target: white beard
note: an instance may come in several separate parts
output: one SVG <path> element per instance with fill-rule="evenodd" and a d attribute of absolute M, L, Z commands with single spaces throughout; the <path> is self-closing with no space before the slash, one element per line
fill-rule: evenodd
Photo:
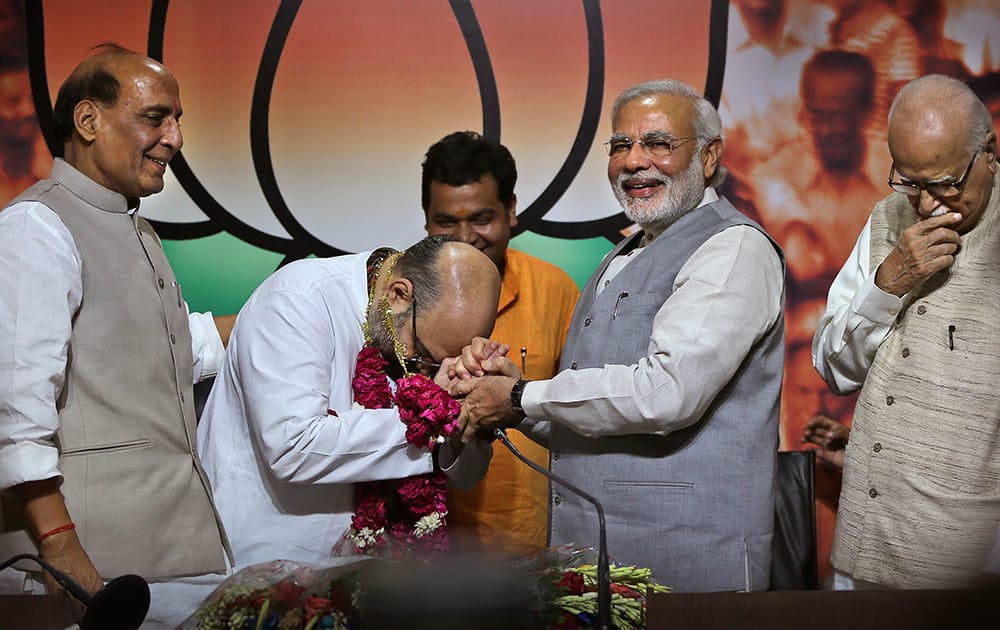
<path fill-rule="evenodd" d="M 653 168 L 636 173 L 620 173 L 616 179 L 612 188 L 627 217 L 644 228 L 655 225 L 668 225 L 699 204 L 704 194 L 704 176 L 701 162 L 695 155 L 686 171 L 676 176 L 668 176 Z M 655 180 L 663 183 L 662 188 L 655 197 L 640 199 L 629 197 L 624 187 L 624 182 L 632 178 L 638 178 Z"/>

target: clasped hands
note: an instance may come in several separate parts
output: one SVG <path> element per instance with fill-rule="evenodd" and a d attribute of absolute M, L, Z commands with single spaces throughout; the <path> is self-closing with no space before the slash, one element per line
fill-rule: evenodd
<path fill-rule="evenodd" d="M 520 371 L 506 355 L 510 346 L 476 336 L 463 350 L 460 356 L 444 360 L 434 381 L 462 403 L 459 419 L 461 430 L 461 439 L 464 444 L 471 443 L 477 436 L 488 438 L 496 427 L 506 428 L 514 426 L 524 419 L 522 415 L 514 411 L 511 405 L 510 394 L 514 384 L 521 376 Z"/>

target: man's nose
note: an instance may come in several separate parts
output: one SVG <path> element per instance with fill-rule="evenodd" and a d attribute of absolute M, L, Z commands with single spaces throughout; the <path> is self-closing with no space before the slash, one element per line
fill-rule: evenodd
<path fill-rule="evenodd" d="M 183 147 L 183 136 L 179 121 L 173 120 L 169 120 L 164 123 L 164 132 L 161 138 L 161 143 L 172 148 L 177 152 Z"/>
<path fill-rule="evenodd" d="M 462 241 L 469 244 L 474 244 L 478 238 L 478 234 L 470 223 L 466 221 L 459 221 L 455 234 Z"/>
<path fill-rule="evenodd" d="M 624 167 L 630 171 L 638 171 L 647 169 L 650 165 L 650 160 L 644 146 L 637 142 L 631 145 L 628 152 L 624 157 Z"/>
<path fill-rule="evenodd" d="M 936 197 L 926 190 L 921 190 L 918 199 L 918 210 L 922 217 L 928 217 L 941 205 L 941 201 Z"/>

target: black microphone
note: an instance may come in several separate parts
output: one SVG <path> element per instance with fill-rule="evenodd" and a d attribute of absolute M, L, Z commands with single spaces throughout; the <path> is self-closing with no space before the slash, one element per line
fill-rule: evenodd
<path fill-rule="evenodd" d="M 610 568 L 607 551 L 605 518 L 603 508 L 598 500 L 552 472 L 539 466 L 521 454 L 508 437 L 502 428 L 495 428 L 492 433 L 521 461 L 550 480 L 560 484 L 572 492 L 593 504 L 597 512 L 599 523 L 598 574 L 598 618 L 597 627 L 603 630 L 610 630 L 612 626 L 611 617 Z"/>
<path fill-rule="evenodd" d="M 72 596 L 83 604 L 86 609 L 83 617 L 79 622 L 80 630 L 137 630 L 146 617 L 150 603 L 150 591 L 147 583 L 142 577 L 135 575 L 126 575 L 115 578 L 108 582 L 99 592 L 92 596 L 76 582 L 41 558 L 30 554 L 19 554 L 0 564 L 0 571 L 22 560 L 31 560 L 35 562 Z"/>

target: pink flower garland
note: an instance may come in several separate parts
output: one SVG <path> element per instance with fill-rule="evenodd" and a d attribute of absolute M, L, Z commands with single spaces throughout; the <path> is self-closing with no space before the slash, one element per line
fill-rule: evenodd
<path fill-rule="evenodd" d="M 398 480 L 355 483 L 355 512 L 348 536 L 362 553 L 374 554 L 387 549 L 394 555 L 401 556 L 416 550 L 443 551 L 449 549 L 446 522 L 446 478 L 443 473 L 434 472 Z M 376 348 L 367 345 L 360 351 L 352 384 L 355 402 L 368 409 L 397 407 L 401 420 L 406 426 L 406 441 L 416 447 L 430 450 L 458 431 L 460 405 L 432 380 L 422 375 L 405 376 L 398 381 L 394 397 L 387 378 L 387 362 Z"/>

